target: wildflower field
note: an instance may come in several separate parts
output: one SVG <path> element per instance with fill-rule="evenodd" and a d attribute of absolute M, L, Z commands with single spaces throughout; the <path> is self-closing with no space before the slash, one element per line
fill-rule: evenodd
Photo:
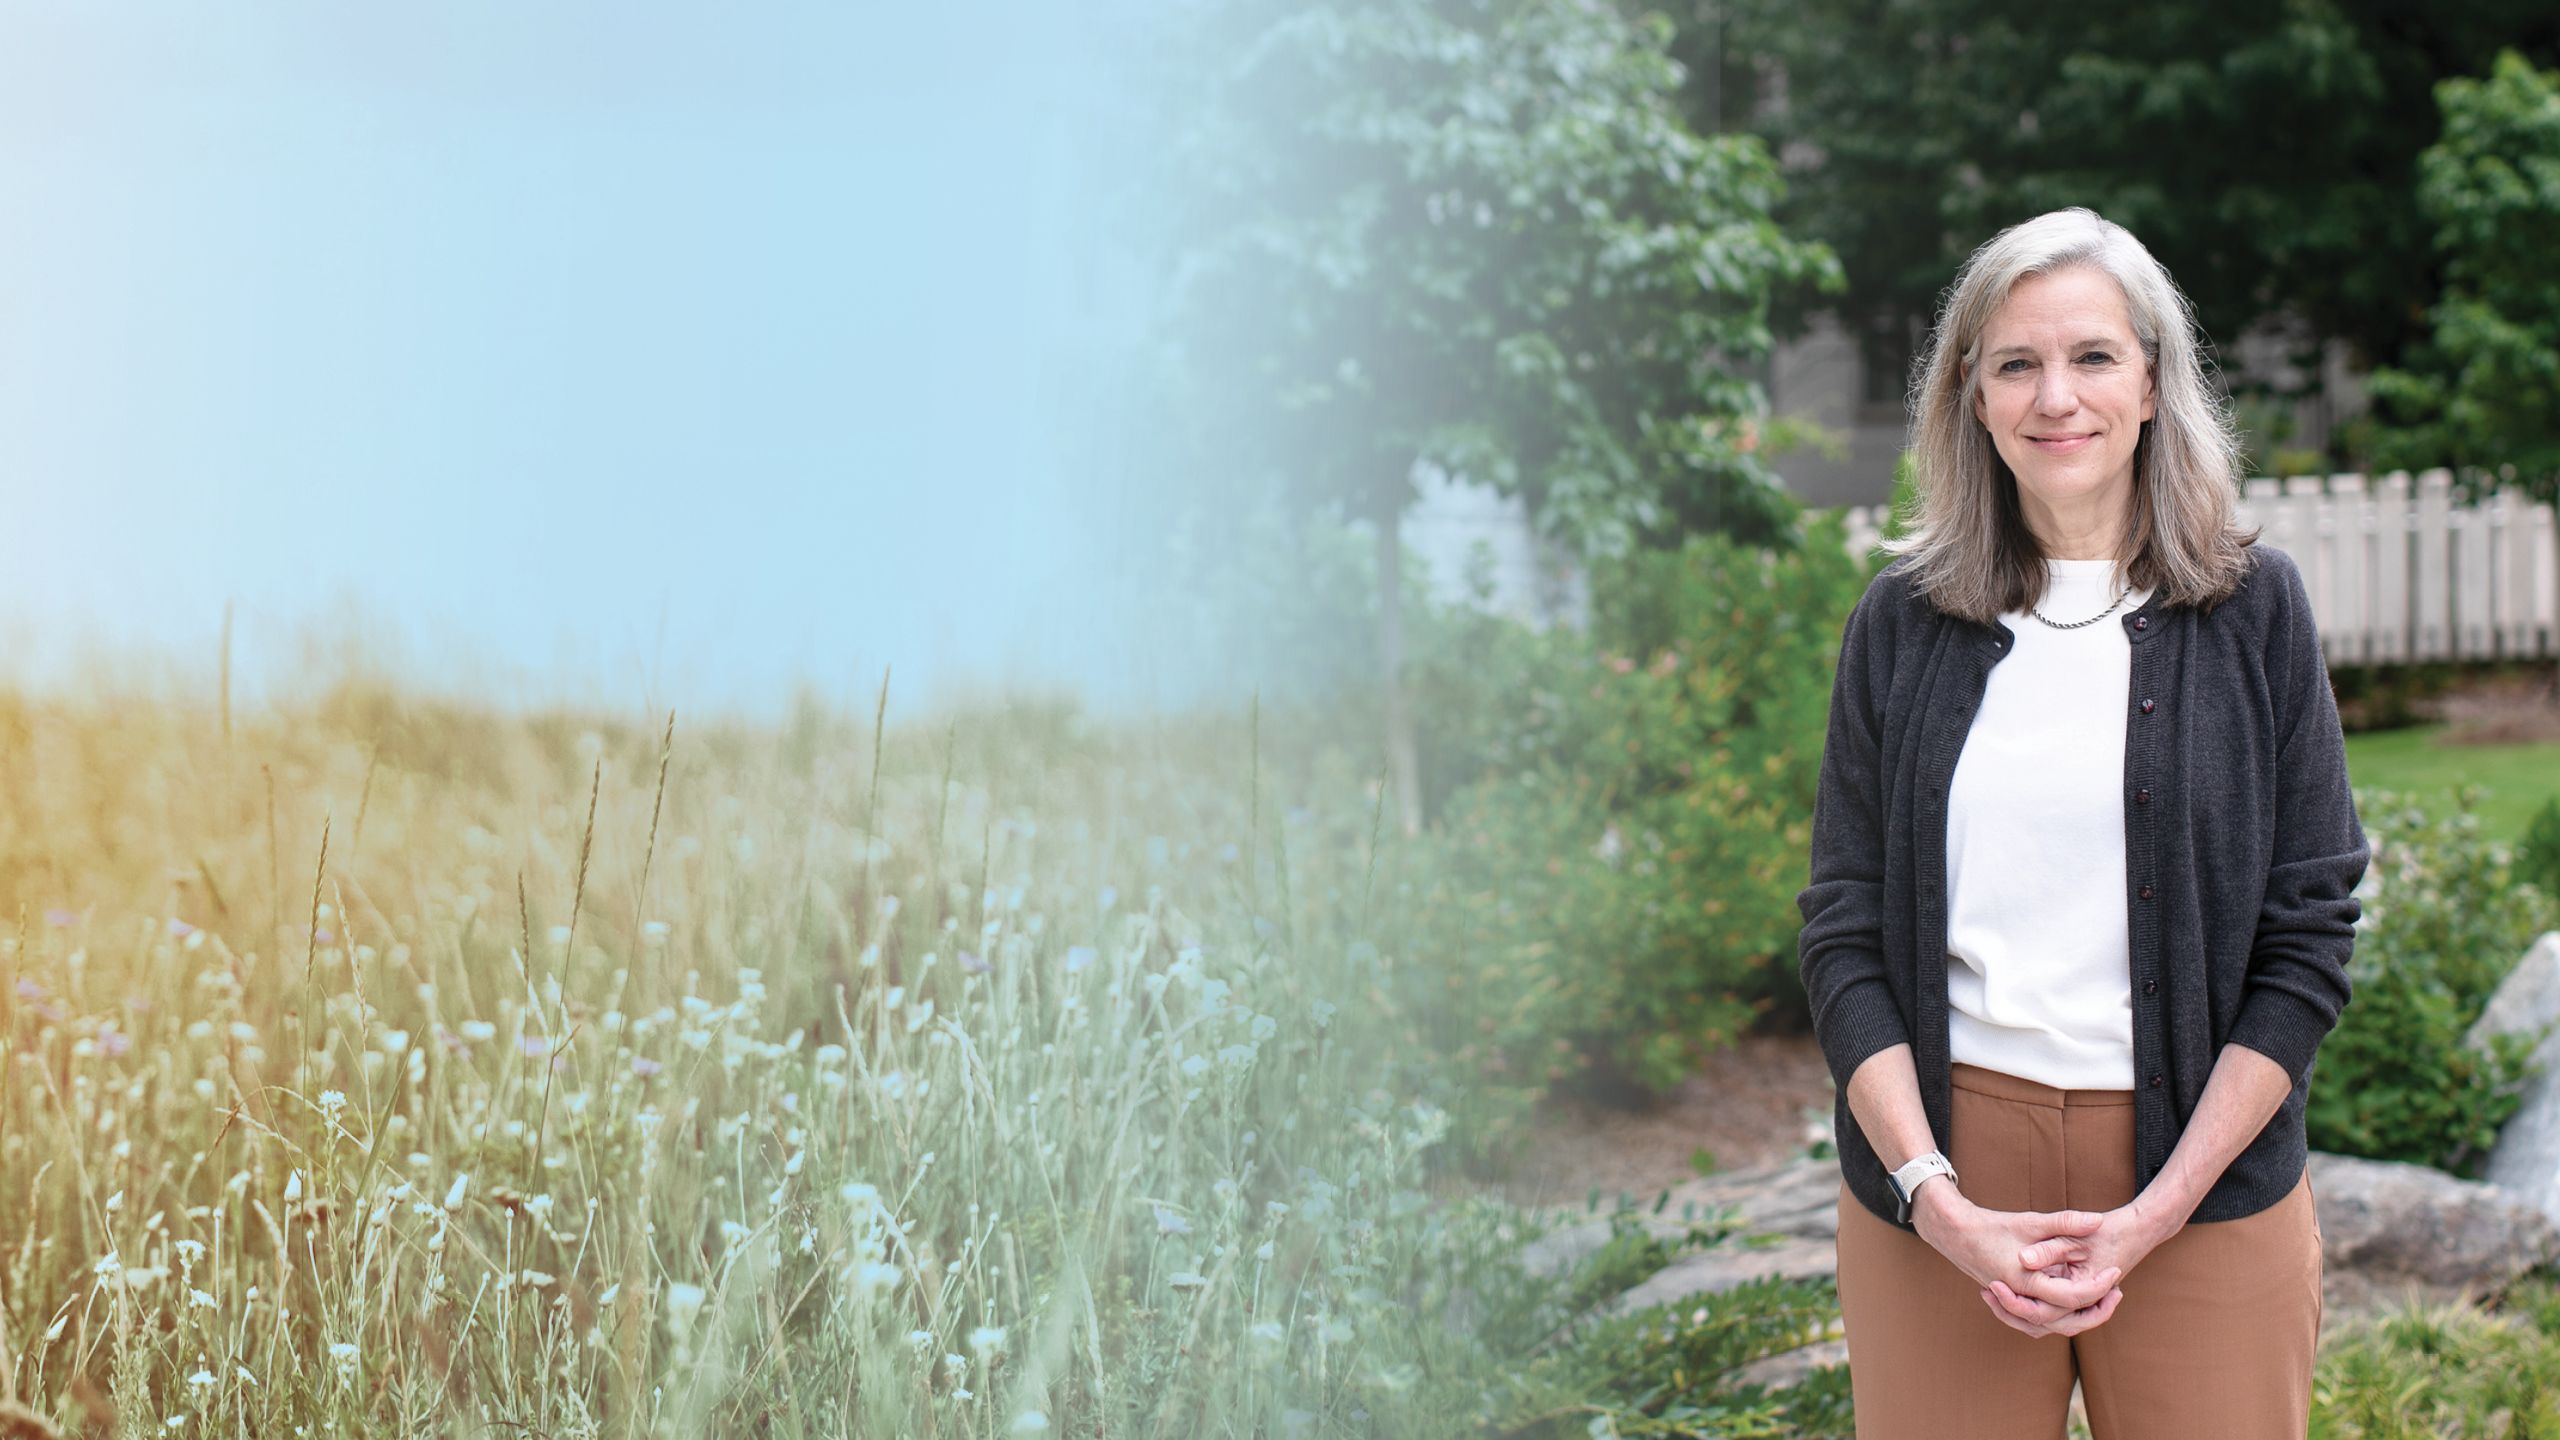
<path fill-rule="evenodd" d="M 492 718 L 349 688 L 312 713 L 241 726 L 165 704 L 0 709 L 7 992 L 0 1047 L 0 1396 L 25 1432 L 1021 1435 L 1311 1434 L 1335 1412 L 1388 1431 L 1433 1344 L 1412 1322 L 1417 1160 L 1443 1122 L 1382 1082 L 1357 937 L 1366 813 L 1256 810 L 1250 753 L 1200 758 L 1083 734 L 1066 715 L 1017 709 L 905 735 L 807 709 L 778 733 Z"/>

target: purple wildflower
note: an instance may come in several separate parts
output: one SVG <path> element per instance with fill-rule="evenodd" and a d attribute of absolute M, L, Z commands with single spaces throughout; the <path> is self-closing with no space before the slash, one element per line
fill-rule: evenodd
<path fill-rule="evenodd" d="M 989 973 L 992 968 L 990 963 L 974 953 L 963 951 L 958 956 L 959 963 L 965 972 L 975 974 Z"/>
<path fill-rule="evenodd" d="M 633 1056 L 631 1063 L 631 1068 L 634 1075 L 643 1078 L 655 1076 L 663 1072 L 664 1068 L 663 1063 L 644 1056 Z"/>

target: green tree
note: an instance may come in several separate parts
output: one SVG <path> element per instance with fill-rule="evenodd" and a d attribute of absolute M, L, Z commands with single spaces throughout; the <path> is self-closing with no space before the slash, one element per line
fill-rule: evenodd
<path fill-rule="evenodd" d="M 2506 50 L 2486 79 L 2452 79 L 2437 87 L 2444 134 L 2422 157 L 2419 198 L 2446 275 L 2447 287 L 2428 313 L 2431 334 L 2405 367 L 2376 372 L 2372 388 L 2394 461 L 2450 465 L 2475 486 L 2506 472 L 2547 502 L 2560 478 L 2560 274 L 2551 263 L 2560 250 L 2560 74 L 2539 71 L 2520 54 Z"/>
<path fill-rule="evenodd" d="M 1838 268 L 1825 248 L 1789 238 L 1771 218 L 1780 183 L 1769 152 L 1752 136 L 1698 137 L 1680 114 L 1666 21 L 1624 17 L 1596 0 L 1379 0 L 1338 6 L 1241 0 L 1210 6 L 1172 65 L 1197 91 L 1176 107 L 1187 126 L 1167 140 L 1164 193 L 1177 198 L 1183 265 L 1170 301 L 1180 417 L 1195 473 L 1280 487 L 1302 511 L 1326 510 L 1375 525 L 1379 664 L 1401 821 L 1410 831 L 1422 820 L 1413 726 L 1404 703 L 1400 524 L 1423 466 L 1522 497 L 1547 533 L 1596 558 L 1710 529 L 1748 538 L 1792 539 L 1796 518 L 1761 449 L 1767 396 L 1748 372 L 1769 349 L 1768 298 L 1776 286 L 1837 284 Z"/>
<path fill-rule="evenodd" d="M 2437 87 L 2443 137 L 2421 156 L 2419 195 L 2446 278 L 2446 288 L 2427 314 L 2432 330 L 2404 367 L 2385 368 L 2371 376 L 2379 463 L 2396 467 L 2449 466 L 2469 499 L 2505 484 L 2544 504 L 2560 500 L 2560 274 L 2551 263 L 2560 250 L 2560 74 L 2541 71 L 2513 50 L 2501 52 L 2486 79 L 2449 79 Z"/>
<path fill-rule="evenodd" d="M 1700 78 L 1685 92 L 1700 129 L 1753 128 L 1789 158 L 1785 225 L 1831 244 L 1847 269 L 1849 288 L 1838 300 L 1784 304 L 1782 326 L 1817 308 L 1836 312 L 1879 362 L 1900 363 L 1969 250 L 2005 225 L 2055 207 L 2085 204 L 2139 234 L 2194 300 L 2206 331 L 2226 344 L 2262 318 L 2298 319 L 2309 341 L 2345 339 L 2365 365 L 2391 362 L 2425 333 L 2424 311 L 2439 282 L 2427 224 L 2411 202 L 2418 156 L 2438 132 L 2431 87 L 2445 76 L 2478 73 L 2501 44 L 2560 59 L 2560 14 L 2544 0 L 2485 0 L 2454 6 L 2410 6 L 2383 0 L 2242 0 L 2164 6 L 2024 7 L 1969 0 L 1679 0 L 1677 53 Z"/>

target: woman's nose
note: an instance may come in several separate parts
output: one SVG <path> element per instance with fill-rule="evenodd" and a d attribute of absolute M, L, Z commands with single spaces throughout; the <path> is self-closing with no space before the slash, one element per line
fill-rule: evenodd
<path fill-rule="evenodd" d="M 2039 413 L 2059 415 L 2069 413 L 2076 408 L 2076 395 L 2067 368 L 2060 369 L 2048 367 L 2038 383 L 2036 402 Z"/>

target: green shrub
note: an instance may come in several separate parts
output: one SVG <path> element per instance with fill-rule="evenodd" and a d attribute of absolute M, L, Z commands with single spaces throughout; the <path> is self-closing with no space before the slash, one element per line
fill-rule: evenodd
<path fill-rule="evenodd" d="M 2560 896 L 2560 795 L 2547 799 L 2529 822 L 2515 855 L 2515 872 L 2518 879 L 2531 882 L 2548 895 Z"/>
<path fill-rule="evenodd" d="M 2401 796 L 2378 791 L 2359 796 L 2359 810 L 2374 842 L 2373 881 L 2350 970 L 2353 998 L 2320 1053 L 2306 1115 L 2313 1148 L 2380 1159 L 2413 1161 L 2471 1174 L 2518 1105 L 2536 1036 L 2499 1036 L 2484 1053 L 2465 1044 L 2466 1034 L 2487 1001 L 2536 937 L 2556 919 L 2550 893 L 2518 881 L 2506 848 L 2483 839 L 2476 813 L 2478 787 L 2463 786 L 2452 815 L 2433 818 Z"/>
<path fill-rule="evenodd" d="M 1866 583 L 1867 567 L 1849 555 L 1839 516 L 1810 514 L 1800 550 L 1763 552 L 1708 535 L 1675 552 L 1639 554 L 1595 579 L 1591 636 L 1523 641 L 1486 668 L 1504 688 L 1472 700 L 1486 772 L 1452 792 L 1434 848 L 1408 899 L 1408 950 L 1434 956 L 1433 998 L 1446 1006 L 1443 1037 L 1519 1099 L 1588 1069 L 1646 1089 L 1667 1089 L 1764 1012 L 1804 1012 L 1791 960 L 1800 920 L 1793 898 L 1805 883 L 1811 807 L 1839 629 Z"/>

